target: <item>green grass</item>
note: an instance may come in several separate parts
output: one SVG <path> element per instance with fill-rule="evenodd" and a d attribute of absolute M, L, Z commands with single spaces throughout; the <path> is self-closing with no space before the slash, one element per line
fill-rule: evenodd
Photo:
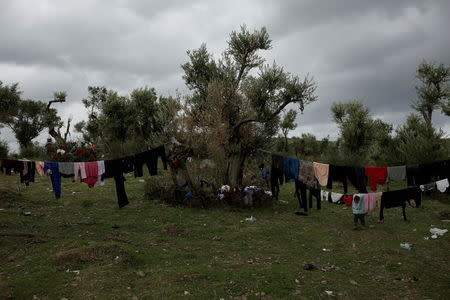
<path fill-rule="evenodd" d="M 135 296 L 140 299 L 180 298 L 185 299 L 258 299 L 262 296 L 268 299 L 291 298 L 328 298 L 324 290 L 331 290 L 336 297 L 346 299 L 450 299 L 449 233 L 435 240 L 425 240 L 431 227 L 448 228 L 448 223 L 441 221 L 439 213 L 450 211 L 449 196 L 437 193 L 423 200 L 424 209 L 407 208 L 408 223 L 403 221 L 400 208 L 385 210 L 385 222 L 379 224 L 377 213 L 371 213 L 366 218 L 366 229 L 353 231 L 351 209 L 322 201 L 322 211 L 314 209 L 306 217 L 294 215 L 299 206 L 293 195 L 294 184 L 283 184 L 280 198 L 289 204 L 275 203 L 273 207 L 255 210 L 221 207 L 202 209 L 169 206 L 144 199 L 144 183 L 127 175 L 126 188 L 131 204 L 122 209 L 118 209 L 113 179 L 107 180 L 106 186 L 89 189 L 86 184 L 73 183 L 68 179 L 62 179 L 62 198 L 55 201 L 49 177 L 39 178 L 26 189 L 22 184 L 17 191 L 18 176 L 0 176 L 0 239 L 0 298 L 32 299 L 34 295 L 40 299 L 90 299 L 131 299 Z M 302 270 L 305 263 L 312 263 L 320 269 L 312 271 Z M 400 248 L 402 241 L 414 244 L 411 251 Z M 244 221 L 252 215 L 257 219 L 255 223 Z M 32 216 L 23 216 L 24 211 L 30 211 Z M 112 228 L 116 223 L 120 228 Z"/>

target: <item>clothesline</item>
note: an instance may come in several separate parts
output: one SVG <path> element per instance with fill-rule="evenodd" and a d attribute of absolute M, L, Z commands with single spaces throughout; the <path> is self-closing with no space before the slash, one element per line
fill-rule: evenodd
<path fill-rule="evenodd" d="M 406 180 L 408 185 L 415 186 L 429 182 L 432 176 L 443 178 L 450 178 L 450 160 L 444 160 L 426 164 L 415 165 L 384 167 L 353 167 L 322 163 L 309 161 L 280 155 L 273 152 L 258 148 L 257 150 L 266 153 L 272 154 L 272 168 L 276 174 L 272 171 L 272 176 L 278 177 L 279 181 L 283 181 L 280 176 L 283 163 L 289 171 L 285 173 L 290 182 L 299 179 L 306 182 L 306 184 L 311 186 L 316 185 L 326 186 L 331 190 L 333 181 L 341 181 L 344 186 L 344 192 L 347 193 L 347 178 L 359 192 L 367 192 L 366 188 L 368 179 L 372 191 L 376 191 L 377 184 L 382 185 L 387 184 L 387 189 L 389 192 L 389 182 Z M 276 180 L 271 180 L 272 185 L 276 185 Z M 280 161 L 274 163 L 274 159 L 279 158 Z M 286 161 L 281 162 L 281 158 Z"/>
<path fill-rule="evenodd" d="M 383 208 L 402 206 L 404 219 L 406 220 L 405 207 L 406 201 L 415 200 L 417 206 L 420 206 L 421 200 L 421 190 L 425 191 L 425 186 L 407 188 L 390 192 L 367 193 L 367 189 L 366 174 L 368 173 L 371 188 L 374 192 L 379 184 L 384 184 L 389 177 L 388 167 L 380 167 L 376 168 L 372 167 L 349 167 L 337 166 L 301 160 L 289 157 L 272 154 L 271 177 L 271 185 L 272 195 L 278 200 L 279 191 L 280 191 L 279 185 L 285 182 L 295 182 L 295 188 L 300 207 L 307 213 L 306 189 L 309 189 L 309 207 L 312 208 L 312 196 L 315 196 L 317 200 L 317 209 L 321 209 L 321 200 L 327 200 L 334 203 L 345 203 L 351 207 L 354 195 L 358 195 L 364 205 L 365 212 L 374 209 L 376 202 L 380 210 L 380 220 L 383 220 Z M 433 183 L 440 192 L 445 192 L 449 186 L 449 168 L 440 169 L 433 169 L 434 175 L 442 179 Z M 332 190 L 332 180 L 342 181 L 344 186 L 344 194 L 321 190 L 320 186 L 325 186 Z M 406 180 L 408 171 L 404 165 L 402 172 L 397 172 L 399 167 L 393 167 L 390 180 Z M 358 191 L 358 194 L 348 194 L 347 191 L 347 177 Z M 382 172 L 373 172 L 374 169 L 384 171 Z M 426 188 L 431 188 L 429 183 Z"/>
<path fill-rule="evenodd" d="M 167 161 L 164 144 L 156 148 L 139 153 L 112 160 L 81 162 L 47 162 L 24 160 L 12 160 L 4 159 L 0 160 L 0 169 L 6 168 L 7 175 L 13 169 L 21 175 L 20 180 L 27 184 L 34 181 L 34 171 L 42 175 L 49 170 L 56 199 L 60 197 L 60 175 L 64 177 L 72 177 L 76 180 L 79 173 L 82 181 L 92 187 L 96 184 L 102 185 L 104 178 L 115 178 L 116 192 L 120 208 L 129 203 L 124 188 L 124 173 L 134 172 L 135 177 L 142 177 L 142 164 L 146 164 L 151 175 L 156 175 L 158 157 L 162 158 L 166 170 L 167 168 Z M 344 181 L 344 192 L 347 193 L 347 186 L 346 181 L 348 176 L 351 183 L 361 192 L 368 192 L 358 189 L 366 186 L 365 178 L 367 169 L 383 169 L 388 167 L 345 167 L 300 160 L 294 158 L 284 157 L 263 149 L 256 149 L 259 151 L 272 154 L 272 166 L 271 179 L 272 195 L 278 198 L 279 186 L 277 191 L 273 192 L 278 183 L 282 184 L 283 178 L 286 174 L 286 181 L 300 181 L 310 188 L 315 188 L 319 185 L 332 189 L 332 180 Z M 441 161 L 430 164 L 432 166 L 439 164 L 445 167 L 444 173 L 449 174 L 449 161 Z M 388 179 L 388 172 L 384 172 L 384 178 L 376 178 L 380 174 L 375 174 L 375 189 L 377 183 L 384 184 L 384 180 Z M 274 168 L 274 156 L 281 159 Z M 394 171 L 392 180 L 401 180 Z M 405 169 L 399 177 L 406 178 L 407 170 Z M 437 172 L 438 168 L 427 167 L 433 172 Z M 285 163 L 287 173 L 283 171 Z M 442 172 L 436 175 L 442 176 Z M 372 180 L 369 174 L 369 181 Z M 400 167 L 391 167 L 395 169 Z"/>
<path fill-rule="evenodd" d="M 84 162 L 50 162 L 23 160 L 16 160 L 4 159 L 0 160 L 0 170 L 5 169 L 6 175 L 11 175 L 12 170 L 20 174 L 20 181 L 28 186 L 30 182 L 34 182 L 35 172 L 42 176 L 49 174 L 51 179 L 53 190 L 55 194 L 55 198 L 59 199 L 61 195 L 61 177 L 69 177 L 76 181 L 79 175 L 81 182 L 86 182 L 91 189 L 96 184 L 103 186 L 105 178 L 114 178 L 116 187 L 116 191 L 119 207 L 123 207 L 129 203 L 125 190 L 124 183 L 125 179 L 123 174 L 126 173 L 134 172 L 135 177 L 143 177 L 143 164 L 147 165 L 150 175 L 157 175 L 157 161 L 160 156 L 164 164 L 164 169 L 167 169 L 167 160 L 164 145 L 159 147 L 139 153 L 116 159 Z"/>
<path fill-rule="evenodd" d="M 121 159 L 125 157 L 139 155 L 148 151 L 150 150 L 146 150 L 146 151 L 133 154 L 128 155 L 123 157 L 117 158 L 115 159 Z M 36 160 L 32 160 L 21 158 L 16 159 L 14 160 L 21 161 L 27 161 L 36 162 Z M 167 145 L 171 143 L 169 142 L 165 142 L 167 143 L 162 143 L 162 144 L 152 149 L 156 149 Z M 72 163 L 81 162 L 88 162 L 93 161 L 95 160 L 90 160 L 88 161 L 59 161 L 62 162 L 74 162 Z M 0 161 L 5 160 L 11 160 L 13 159 L 4 158 L 0 158 Z M 38 161 L 40 161 L 39 159 Z M 56 160 L 55 162 L 57 162 Z"/>
<path fill-rule="evenodd" d="M 299 158 L 294 158 L 279 154 L 279 153 L 262 149 L 258 148 L 256 150 L 264 153 L 281 156 L 283 157 L 287 157 L 293 159 L 297 159 Z M 449 163 L 449 168 L 450 166 L 450 158 L 446 160 L 442 160 L 431 163 L 426 163 L 421 165 L 433 164 L 442 162 L 446 162 Z M 397 167 L 408 166 L 406 165 L 398 165 L 394 166 L 386 166 L 389 167 Z M 340 165 L 336 165 L 336 166 L 343 167 L 348 167 L 346 166 Z M 419 165 L 417 164 L 413 164 L 413 166 L 415 165 Z M 317 163 L 319 163 L 318 161 Z"/>

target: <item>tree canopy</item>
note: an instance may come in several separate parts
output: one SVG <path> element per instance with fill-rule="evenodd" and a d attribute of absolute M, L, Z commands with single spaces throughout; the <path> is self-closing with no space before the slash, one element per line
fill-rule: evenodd
<path fill-rule="evenodd" d="M 20 95 L 21 93 L 18 87 L 18 82 L 11 85 L 4 85 L 2 81 L 0 81 L 0 125 L 9 119 L 11 115 L 17 114 L 17 105 L 20 100 Z"/>
<path fill-rule="evenodd" d="M 221 152 L 226 163 L 223 167 L 225 171 L 224 180 L 233 185 L 239 185 L 242 181 L 243 165 L 248 155 L 277 133 L 280 128 L 280 115 L 289 104 L 296 104 L 301 111 L 310 103 L 317 100 L 315 93 L 316 85 L 311 78 L 307 76 L 302 81 L 297 77 L 286 72 L 275 63 L 270 65 L 266 64 L 258 52 L 271 49 L 272 43 L 265 27 L 250 32 L 244 24 L 239 31 L 233 31 L 230 35 L 226 49 L 217 62 L 207 50 L 205 44 L 201 45 L 199 49 L 187 52 L 189 61 L 182 65 L 186 86 L 194 93 L 187 99 L 186 114 L 190 119 L 193 130 L 203 132 L 208 135 L 208 140 L 212 141 L 215 152 Z M 255 68 L 259 72 L 252 73 Z"/>
<path fill-rule="evenodd" d="M 373 155 L 376 155 L 376 151 L 384 151 L 378 145 L 388 139 L 392 130 L 392 125 L 385 123 L 379 119 L 372 119 L 369 108 L 364 106 L 362 102 L 357 100 L 346 102 L 336 102 L 332 104 L 331 108 L 333 119 L 338 125 L 340 133 L 339 142 L 341 155 L 348 164 L 361 164 L 373 161 Z"/>
<path fill-rule="evenodd" d="M 75 130 L 83 134 L 83 141 L 89 144 L 94 144 L 103 149 L 110 154 L 115 151 L 117 144 L 121 155 L 127 152 L 125 146 L 129 146 L 132 152 L 141 151 L 149 148 L 168 139 L 168 132 L 174 132 L 176 129 L 176 119 L 179 108 L 179 104 L 174 98 L 170 97 L 157 96 L 155 89 L 146 87 L 134 89 L 130 95 L 120 95 L 116 92 L 105 87 L 96 87 L 90 86 L 88 89 L 89 96 L 82 101 L 88 112 L 88 120 L 75 124 Z"/>
<path fill-rule="evenodd" d="M 47 123 L 50 122 L 50 118 L 45 114 L 46 104 L 40 101 L 26 100 L 20 100 L 15 107 L 15 113 L 8 115 L 3 122 L 14 132 L 15 136 L 18 141 L 22 149 L 30 146 L 33 139 L 37 137 L 43 129 L 47 127 Z"/>
<path fill-rule="evenodd" d="M 421 82 L 415 86 L 417 93 L 419 99 L 413 102 L 412 107 L 413 108 L 420 113 L 423 118 L 428 129 L 432 128 L 432 114 L 434 110 L 440 108 L 445 115 L 450 116 L 450 87 L 449 83 L 450 77 L 450 67 L 446 67 L 442 62 L 438 66 L 434 63 L 429 63 L 424 60 L 417 68 L 416 78 Z"/>

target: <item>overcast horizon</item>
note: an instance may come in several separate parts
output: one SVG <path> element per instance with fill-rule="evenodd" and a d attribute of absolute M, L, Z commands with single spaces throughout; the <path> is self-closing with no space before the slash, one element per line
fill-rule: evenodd
<path fill-rule="evenodd" d="M 55 91 L 67 91 L 67 103 L 54 105 L 65 122 L 70 115 L 74 123 L 85 119 L 85 110 L 80 99 L 87 97 L 87 86 L 103 86 L 128 96 L 133 89 L 146 86 L 155 88 L 158 95 L 188 94 L 180 65 L 188 61 L 186 50 L 197 49 L 203 42 L 216 58 L 225 50 L 230 33 L 245 24 L 251 32 L 265 25 L 272 41 L 272 50 L 260 52 L 269 64 L 274 61 L 289 72 L 302 78 L 308 74 L 313 77 L 317 85 L 318 101 L 305 107 L 305 111 L 297 117 L 297 128 L 289 136 L 299 136 L 303 133 L 312 133 L 319 139 L 329 136 L 334 140 L 338 135 L 337 125 L 332 122 L 330 107 L 333 102 L 359 99 L 370 108 L 372 116 L 394 125 L 394 129 L 405 122 L 407 116 L 414 111 L 409 105 L 417 98 L 414 86 L 419 83 L 415 78 L 417 66 L 423 61 L 450 64 L 450 36 L 447 31 L 450 26 L 450 1 L 318 1 L 175 1 L 115 1 L 32 1 L 4 1 L 0 13 L 0 33 L 2 40 L 0 51 L 0 79 L 5 84 L 18 83 L 24 99 L 49 101 Z M 443 130 L 448 138 L 450 131 L 450 119 L 437 110 L 433 113 L 433 125 Z M 0 132 L 0 138 L 8 143 L 11 151 L 18 151 L 18 145 L 11 131 L 3 127 Z M 46 131 L 34 141 L 44 142 L 48 135 Z"/>

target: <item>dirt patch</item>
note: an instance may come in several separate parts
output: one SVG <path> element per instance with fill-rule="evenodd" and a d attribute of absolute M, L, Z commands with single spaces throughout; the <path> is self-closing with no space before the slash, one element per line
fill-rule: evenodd
<path fill-rule="evenodd" d="M 188 234 L 188 230 L 185 228 L 177 224 L 169 224 L 160 230 L 160 234 L 166 236 L 187 236 Z"/>
<path fill-rule="evenodd" d="M 58 251 L 55 256 L 55 265 L 63 267 L 67 267 L 75 265 L 88 264 L 100 264 L 106 261 L 111 261 L 119 257 L 119 259 L 124 256 L 125 252 L 121 248 L 116 245 L 96 245 L 94 246 L 82 246 L 80 247 L 76 246 L 72 249 Z"/>

